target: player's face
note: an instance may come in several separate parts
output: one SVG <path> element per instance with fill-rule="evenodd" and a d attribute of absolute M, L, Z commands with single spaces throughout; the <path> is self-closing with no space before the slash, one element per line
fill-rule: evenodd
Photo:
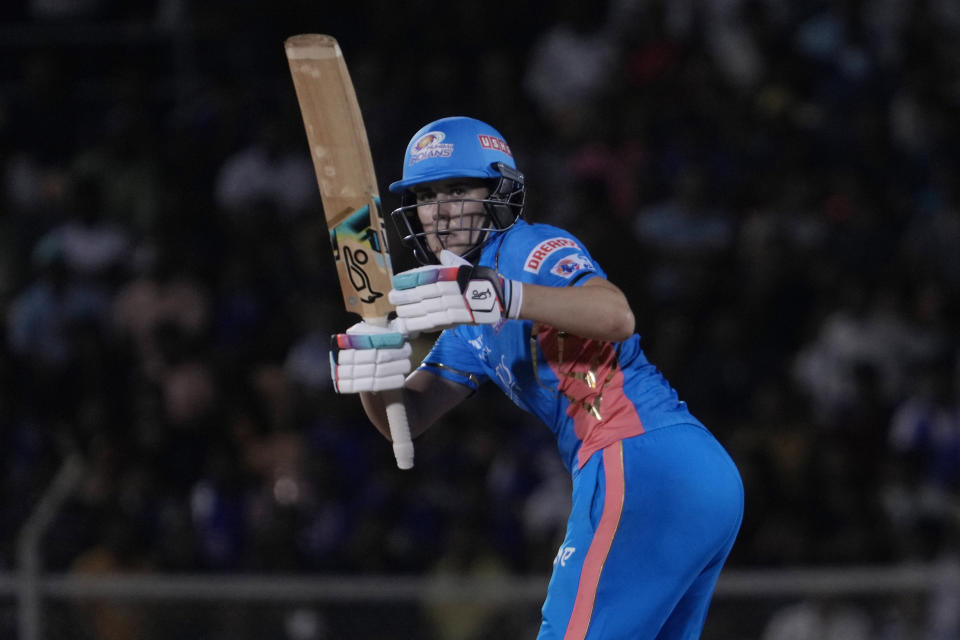
<path fill-rule="evenodd" d="M 475 246 L 480 240 L 484 232 L 482 227 L 488 227 L 483 200 L 489 196 L 490 189 L 484 180 L 475 178 L 456 178 L 417 185 L 414 189 L 418 205 L 417 213 L 424 230 L 428 248 L 437 256 L 443 248 L 459 255 L 463 255 Z"/>

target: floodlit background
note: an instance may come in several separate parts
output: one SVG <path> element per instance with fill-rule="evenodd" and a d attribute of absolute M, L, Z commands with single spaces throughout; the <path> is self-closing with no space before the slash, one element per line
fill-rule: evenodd
<path fill-rule="evenodd" d="M 708 0 L 512 1 L 6 0 L 0 9 L 0 637 L 30 640 L 415 638 L 445 640 L 535 637 L 539 605 L 569 508 L 569 483 L 547 429 L 488 389 L 418 441 L 415 470 L 402 473 L 354 399 L 330 392 L 327 337 L 355 321 L 343 312 L 304 134 L 281 43 L 290 34 L 321 31 L 338 37 L 357 87 L 387 211 L 399 204 L 385 185 L 399 176 L 405 142 L 424 122 L 452 114 L 486 119 L 504 134 L 528 180 L 528 219 L 561 225 L 579 235 L 631 301 L 648 355 L 738 461 L 747 490 L 746 516 L 703 636 L 709 639 L 950 639 L 960 637 L 960 548 L 960 406 L 957 379 L 960 295 L 960 4 L 952 0 Z M 414 264 L 392 235 L 397 271 Z"/>

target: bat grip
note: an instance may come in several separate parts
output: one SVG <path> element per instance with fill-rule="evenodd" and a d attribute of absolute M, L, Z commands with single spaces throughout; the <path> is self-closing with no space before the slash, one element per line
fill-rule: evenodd
<path fill-rule="evenodd" d="M 402 390 L 396 389 L 381 392 L 385 403 L 387 417 L 394 453 L 398 468 L 406 470 L 413 468 L 414 448 L 405 407 L 403 403 Z M 364 318 L 365 322 L 383 327 L 387 326 L 387 318 Z"/>
<path fill-rule="evenodd" d="M 391 390 L 382 392 L 386 406 L 386 410 L 394 453 L 398 468 L 406 470 L 413 468 L 414 449 L 401 390 Z"/>

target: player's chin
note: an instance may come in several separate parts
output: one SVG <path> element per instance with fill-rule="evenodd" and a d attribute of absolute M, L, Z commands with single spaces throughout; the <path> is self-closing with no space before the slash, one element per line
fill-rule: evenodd
<path fill-rule="evenodd" d="M 439 255 L 442 250 L 447 250 L 458 255 L 463 255 L 472 248 L 472 245 L 465 241 L 450 237 L 446 237 L 442 242 L 428 242 L 428 246 L 435 255 Z"/>
<path fill-rule="evenodd" d="M 472 249 L 474 245 L 463 243 L 454 243 L 452 244 L 447 244 L 441 249 L 445 249 L 459 256 L 462 256 Z"/>

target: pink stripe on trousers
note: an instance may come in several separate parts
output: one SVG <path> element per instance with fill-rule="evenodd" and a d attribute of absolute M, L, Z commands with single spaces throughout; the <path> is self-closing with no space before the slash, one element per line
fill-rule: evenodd
<path fill-rule="evenodd" d="M 598 526 L 586 555 L 570 620 L 563 640 L 583 640 L 586 636 L 592 615 L 601 574 L 619 524 L 623 508 L 625 488 L 622 441 L 618 441 L 603 449 L 603 457 L 605 481 L 605 495 L 602 515 Z"/>

